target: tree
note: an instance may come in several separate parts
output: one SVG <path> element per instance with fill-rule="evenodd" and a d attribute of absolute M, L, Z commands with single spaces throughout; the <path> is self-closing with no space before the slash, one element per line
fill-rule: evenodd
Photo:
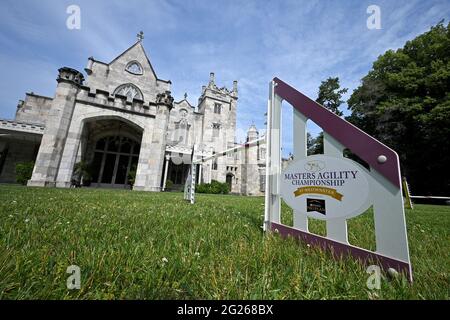
<path fill-rule="evenodd" d="M 322 81 L 319 87 L 318 97 L 315 101 L 322 105 L 339 116 L 342 116 L 343 114 L 339 109 L 339 107 L 344 101 L 341 100 L 343 95 L 349 90 L 346 88 L 340 89 L 340 85 L 338 76 L 334 78 L 330 77 L 324 81 Z"/>
<path fill-rule="evenodd" d="M 307 153 L 308 155 L 312 155 L 318 153 L 315 151 L 316 143 L 316 139 L 318 138 L 313 138 L 311 134 L 308 131 L 307 133 Z"/>
<path fill-rule="evenodd" d="M 371 70 L 362 80 L 361 84 L 352 94 L 348 102 L 351 115 L 346 119 L 397 151 L 402 165 L 402 174 L 407 177 L 413 193 L 427 195 L 448 195 L 450 191 L 450 171 L 447 166 L 450 161 L 450 147 L 448 138 L 450 133 L 450 23 L 446 26 L 441 22 L 425 33 L 406 43 L 402 49 L 387 51 L 374 62 Z"/>
<path fill-rule="evenodd" d="M 323 132 L 320 132 L 316 137 L 311 139 L 310 145 L 307 150 L 308 154 L 308 155 L 323 154 L 324 150 L 323 145 Z"/>
<path fill-rule="evenodd" d="M 342 99 L 342 95 L 346 93 L 349 90 L 346 88 L 340 89 L 340 85 L 338 76 L 334 78 L 330 77 L 324 81 L 322 81 L 319 87 L 318 97 L 315 101 L 322 105 L 339 116 L 342 116 L 343 114 L 339 109 L 340 105 L 344 102 Z M 323 153 L 323 132 L 321 132 L 316 138 L 312 138 L 309 146 L 308 147 L 308 155 L 319 154 Z"/>

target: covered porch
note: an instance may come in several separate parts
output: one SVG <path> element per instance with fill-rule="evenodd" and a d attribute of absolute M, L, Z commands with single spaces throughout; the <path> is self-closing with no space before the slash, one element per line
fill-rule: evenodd
<path fill-rule="evenodd" d="M 16 183 L 16 166 L 18 163 L 33 162 L 35 161 L 45 127 L 41 125 L 20 122 L 12 120 L 6 120 L 0 119 L 0 183 Z"/>
<path fill-rule="evenodd" d="M 180 191 L 184 189 L 185 183 L 190 171 L 191 165 L 192 147 L 176 145 L 177 146 L 166 146 L 165 159 L 163 170 L 162 191 Z M 210 166 L 209 164 L 197 164 L 197 172 L 196 183 L 199 184 L 208 181 Z M 196 155 L 196 157 L 207 156 L 201 153 Z"/>

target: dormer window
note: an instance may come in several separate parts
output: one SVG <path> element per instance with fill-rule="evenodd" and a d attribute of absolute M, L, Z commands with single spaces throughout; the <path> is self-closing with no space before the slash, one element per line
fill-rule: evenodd
<path fill-rule="evenodd" d="M 127 71 L 132 74 L 137 75 L 141 75 L 143 74 L 143 70 L 141 65 L 137 61 L 133 61 L 129 63 L 128 64 L 126 67 L 126 71 Z"/>

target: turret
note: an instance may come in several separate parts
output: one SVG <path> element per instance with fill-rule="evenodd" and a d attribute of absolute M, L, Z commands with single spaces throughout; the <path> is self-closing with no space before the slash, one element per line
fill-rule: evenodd
<path fill-rule="evenodd" d="M 259 138 L 259 134 L 255 125 L 253 124 L 252 124 L 249 129 L 247 133 L 247 141 L 253 141 Z"/>
<path fill-rule="evenodd" d="M 48 118 L 33 172 L 32 177 L 28 184 L 32 186 L 55 186 L 63 151 L 66 141 L 76 101 L 76 97 L 80 88 L 83 84 L 84 78 L 83 74 L 76 70 L 68 67 L 63 67 L 58 70 L 57 87 Z M 71 182 L 64 181 L 62 187 L 68 187 L 66 184 Z"/>

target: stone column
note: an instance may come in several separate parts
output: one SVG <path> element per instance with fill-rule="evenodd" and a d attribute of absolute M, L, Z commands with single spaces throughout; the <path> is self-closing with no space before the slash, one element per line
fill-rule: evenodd
<path fill-rule="evenodd" d="M 68 188 L 71 186 L 71 182 L 74 168 L 79 152 L 81 141 L 82 124 L 78 121 L 74 121 L 71 126 L 68 134 L 66 139 L 66 143 L 61 160 L 61 163 L 58 172 L 56 182 L 56 187 L 63 188 Z"/>
<path fill-rule="evenodd" d="M 59 169 L 63 152 L 66 142 L 68 132 L 72 119 L 77 94 L 80 86 L 83 84 L 84 78 L 82 74 L 76 70 L 65 67 L 58 70 L 59 74 L 57 80 L 58 84 L 56 90 L 55 96 L 46 122 L 46 126 L 37 157 L 32 176 L 28 183 L 29 186 L 55 186 L 56 179 Z"/>
<path fill-rule="evenodd" d="M 170 90 L 157 95 L 156 104 L 157 102 L 157 111 L 152 132 L 144 131 L 141 147 L 141 154 L 138 165 L 134 190 L 157 191 L 161 191 L 161 183 L 166 143 L 166 136 L 170 112 L 173 106 L 173 98 L 170 94 Z M 146 154 L 146 158 L 142 156 Z M 143 149 L 146 149 L 143 154 Z"/>

